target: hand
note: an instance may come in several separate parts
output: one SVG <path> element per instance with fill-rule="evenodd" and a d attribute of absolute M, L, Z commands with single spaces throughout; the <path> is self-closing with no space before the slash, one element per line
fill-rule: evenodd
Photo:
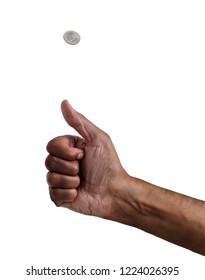
<path fill-rule="evenodd" d="M 77 131 L 83 137 L 71 136 L 62 136 L 55 138 L 48 143 L 47 148 L 49 154 L 45 163 L 48 170 L 47 179 L 51 198 L 57 206 L 62 206 L 81 213 L 91 215 L 102 217 L 108 217 L 113 205 L 114 198 L 118 191 L 119 181 L 123 181 L 128 175 L 123 168 L 120 162 L 115 149 L 109 136 L 72 108 L 68 101 L 63 101 L 61 107 L 63 115 L 67 123 Z"/>

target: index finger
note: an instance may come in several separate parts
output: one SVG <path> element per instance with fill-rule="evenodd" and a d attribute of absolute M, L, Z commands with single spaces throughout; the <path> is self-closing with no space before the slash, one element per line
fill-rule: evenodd
<path fill-rule="evenodd" d="M 48 153 L 54 156 L 65 160 L 72 161 L 78 159 L 78 156 L 83 153 L 83 150 L 80 149 L 73 146 L 72 142 L 73 142 L 72 136 L 60 136 L 51 140 L 47 145 L 47 149 Z"/>

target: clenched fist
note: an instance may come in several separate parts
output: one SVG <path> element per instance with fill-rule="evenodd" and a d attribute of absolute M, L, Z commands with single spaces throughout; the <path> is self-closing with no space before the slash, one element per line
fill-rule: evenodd
<path fill-rule="evenodd" d="M 72 108 L 68 101 L 63 101 L 61 107 L 63 115 L 67 123 L 77 131 L 82 137 L 66 135 L 57 137 L 50 141 L 47 146 L 48 156 L 45 163 L 48 170 L 47 179 L 51 198 L 57 206 L 62 206 L 81 213 L 91 215 L 108 218 L 112 211 L 114 200 L 119 190 L 119 181 L 123 182 L 128 175 L 123 168 L 120 162 L 115 149 L 109 136 L 83 116 Z"/>

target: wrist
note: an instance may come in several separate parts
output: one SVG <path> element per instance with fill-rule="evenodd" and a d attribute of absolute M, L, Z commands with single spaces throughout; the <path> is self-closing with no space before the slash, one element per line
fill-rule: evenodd
<path fill-rule="evenodd" d="M 163 209 L 161 209 L 157 195 L 158 187 L 140 179 L 131 176 L 127 174 L 123 179 L 119 180 L 115 188 L 113 188 L 112 201 L 112 205 L 110 215 L 107 219 L 108 219 L 125 224 L 139 228 L 149 232 L 150 223 L 153 217 L 163 215 Z M 155 197 L 155 204 L 153 201 L 152 197 Z"/>
<path fill-rule="evenodd" d="M 142 187 L 143 181 L 142 181 L 131 176 L 125 172 L 115 183 L 110 192 L 111 198 L 111 204 L 110 211 L 105 218 L 111 220 L 133 226 L 137 226 L 136 220 L 137 222 L 136 216 L 142 214 L 142 209 L 141 200 L 143 185 Z"/>

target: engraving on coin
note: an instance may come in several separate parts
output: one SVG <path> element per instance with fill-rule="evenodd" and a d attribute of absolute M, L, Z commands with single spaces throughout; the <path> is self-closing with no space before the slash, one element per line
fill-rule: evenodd
<path fill-rule="evenodd" d="M 69 44 L 74 45 L 78 44 L 80 40 L 80 36 L 77 32 L 73 31 L 68 31 L 64 33 L 63 37 L 65 41 Z"/>

